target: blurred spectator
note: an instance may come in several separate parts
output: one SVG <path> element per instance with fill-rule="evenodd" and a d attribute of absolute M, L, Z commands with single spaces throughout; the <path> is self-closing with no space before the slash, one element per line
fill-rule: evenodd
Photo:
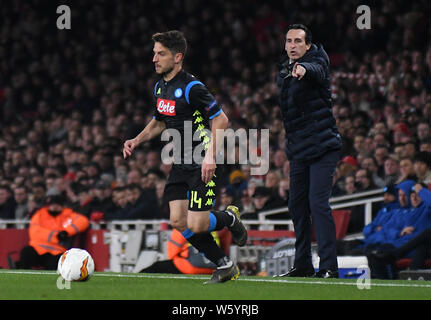
<path fill-rule="evenodd" d="M 355 179 L 358 189 L 358 191 L 367 191 L 372 190 L 376 188 L 373 182 L 372 177 L 370 173 L 367 169 L 362 169 L 357 170 L 355 175 Z"/>
<path fill-rule="evenodd" d="M 287 158 L 287 156 L 284 150 L 279 149 L 274 153 L 273 162 L 273 169 L 271 170 L 278 172 L 278 173 L 280 176 L 283 172 L 283 167 L 286 161 L 288 161 Z"/>
<path fill-rule="evenodd" d="M 376 160 L 377 170 L 377 175 L 381 177 L 384 177 L 384 162 L 388 155 L 389 155 L 389 151 L 387 146 L 381 145 L 377 145 L 374 151 L 374 159 Z"/>
<path fill-rule="evenodd" d="M 256 212 L 252 214 L 244 214 L 243 217 L 245 219 L 257 219 L 257 213 L 285 206 L 284 201 L 278 196 L 273 194 L 269 188 L 262 186 L 260 186 L 255 189 L 253 196 L 254 205 Z M 277 214 L 271 215 L 266 218 L 270 219 L 289 219 L 290 217 L 288 213 Z"/>
<path fill-rule="evenodd" d="M 269 170 L 265 178 L 265 187 L 269 189 L 270 189 L 271 193 L 277 196 L 279 196 L 279 185 L 281 177 L 278 172 L 279 171 Z"/>
<path fill-rule="evenodd" d="M 424 183 L 428 185 L 431 181 L 431 153 L 425 152 L 422 152 L 418 153 L 414 161 L 414 169 L 419 183 Z"/>
<path fill-rule="evenodd" d="M 227 188 L 222 188 L 220 192 L 220 203 L 217 210 L 222 211 L 226 210 L 226 208 L 230 205 L 234 205 L 234 195 L 233 191 L 229 189 L 226 187 Z"/>
<path fill-rule="evenodd" d="M 114 209 L 114 204 L 112 200 L 112 189 L 109 183 L 108 183 L 104 181 L 100 181 L 94 186 L 93 191 L 93 212 L 98 211 L 104 213 L 111 211 Z"/>
<path fill-rule="evenodd" d="M 0 185 L 0 219 L 14 219 L 15 217 L 15 213 L 16 203 L 13 194 L 12 190 L 6 185 Z"/>
<path fill-rule="evenodd" d="M 377 170 L 378 170 L 375 160 L 372 156 L 366 156 L 368 157 L 364 157 L 361 163 L 361 168 L 367 169 L 371 174 L 372 175 L 373 183 L 378 187 L 384 187 L 385 185 L 385 180 L 378 176 Z"/>
<path fill-rule="evenodd" d="M 352 174 L 348 174 L 350 175 L 345 176 L 345 194 L 347 195 L 351 195 L 355 193 L 357 191 L 355 183 L 355 176 Z"/>
<path fill-rule="evenodd" d="M 413 140 L 409 140 L 404 143 L 404 145 L 402 155 L 402 157 L 409 157 L 412 159 L 414 159 L 416 155 L 416 145 L 414 141 Z"/>
<path fill-rule="evenodd" d="M 422 120 L 418 123 L 417 127 L 417 131 L 416 132 L 418 140 L 421 142 L 425 140 L 427 140 L 431 138 L 431 128 L 429 122 L 424 120 Z"/>
<path fill-rule="evenodd" d="M 431 139 L 425 139 L 421 141 L 419 145 L 419 151 L 422 152 L 430 152 L 431 154 Z"/>
<path fill-rule="evenodd" d="M 415 172 L 413 161 L 410 157 L 405 157 L 400 160 L 400 175 L 396 183 L 397 184 L 401 183 L 403 181 L 407 180 L 411 180 L 416 181 L 417 179 Z"/>
<path fill-rule="evenodd" d="M 33 185 L 29 199 L 29 208 L 30 216 L 32 216 L 35 211 L 41 208 L 44 204 L 46 193 L 46 187 L 44 183 L 42 182 L 37 182 L 33 184 Z"/>
<path fill-rule="evenodd" d="M 140 184 L 142 176 L 142 174 L 140 170 L 136 169 L 132 170 L 127 174 L 127 184 Z"/>
<path fill-rule="evenodd" d="M 338 164 L 334 178 L 335 180 L 332 192 L 332 196 L 338 196 L 344 193 L 345 187 L 345 177 L 353 173 L 357 170 L 358 166 L 358 161 L 352 156 L 345 156 Z"/>
<path fill-rule="evenodd" d="M 160 153 L 155 151 L 151 151 L 147 154 L 146 159 L 146 161 L 145 166 L 147 170 L 155 169 L 159 169 L 161 162 Z"/>
<path fill-rule="evenodd" d="M 242 190 L 241 201 L 241 214 L 251 213 L 255 212 L 255 209 L 253 199 L 250 195 L 247 188 L 247 190 Z"/>
<path fill-rule="evenodd" d="M 278 195 L 283 201 L 286 206 L 288 205 L 289 196 L 290 190 L 290 180 L 289 178 L 285 178 L 280 180 L 279 185 L 278 191 Z"/>
<path fill-rule="evenodd" d="M 122 220 L 145 219 L 161 219 L 161 215 L 156 196 L 155 190 L 151 189 L 142 190 L 142 188 L 137 184 L 132 184 L 125 187 L 114 189 L 114 203 L 118 202 L 117 208 L 113 211 L 105 213 L 104 218 L 106 220 Z M 118 192 L 121 194 L 116 194 Z"/>
<path fill-rule="evenodd" d="M 77 185 L 77 189 L 76 191 L 77 197 L 77 201 L 71 205 L 72 210 L 81 214 L 89 218 L 92 212 L 98 209 L 98 201 L 94 201 L 92 194 L 92 190 L 89 186 L 85 186 Z"/>
<path fill-rule="evenodd" d="M 165 219 L 169 219 L 170 214 L 169 203 L 169 202 L 165 200 L 164 195 L 164 190 L 166 183 L 166 179 L 162 179 L 158 181 L 157 180 L 155 191 L 156 191 L 157 201 L 158 207 L 160 211 L 160 218 Z"/>
<path fill-rule="evenodd" d="M 14 196 L 16 204 L 15 213 L 14 215 L 15 219 L 25 219 L 29 218 L 29 209 L 28 192 L 26 187 L 24 186 L 19 186 L 15 188 L 14 192 Z"/>
<path fill-rule="evenodd" d="M 241 197 L 242 193 L 242 191 L 247 189 L 247 182 L 245 179 L 244 173 L 240 170 L 234 170 L 229 176 L 229 183 L 226 187 L 226 191 L 233 197 L 233 201 L 235 201 Z"/>
<path fill-rule="evenodd" d="M 384 180 L 386 185 L 390 185 L 395 184 L 399 177 L 400 172 L 399 171 L 399 164 L 398 160 L 395 155 L 390 155 L 385 159 L 384 164 L 384 174 L 385 172 Z"/>

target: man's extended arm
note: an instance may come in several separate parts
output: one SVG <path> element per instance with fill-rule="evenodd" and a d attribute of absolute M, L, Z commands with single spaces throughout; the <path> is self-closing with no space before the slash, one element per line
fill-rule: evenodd
<path fill-rule="evenodd" d="M 216 156 L 219 149 L 220 143 L 223 143 L 223 141 L 217 141 L 216 137 L 218 129 L 223 130 L 227 128 L 228 123 L 228 119 L 223 110 L 220 114 L 211 120 L 211 142 L 207 151 L 206 152 L 205 157 L 202 164 L 202 179 L 206 184 L 211 180 L 215 171 L 216 165 Z"/>
<path fill-rule="evenodd" d="M 147 125 L 135 138 L 125 141 L 123 148 L 123 155 L 124 159 L 131 155 L 133 150 L 140 144 L 143 142 L 149 141 L 162 133 L 166 126 L 163 121 L 158 121 L 153 118 Z"/>

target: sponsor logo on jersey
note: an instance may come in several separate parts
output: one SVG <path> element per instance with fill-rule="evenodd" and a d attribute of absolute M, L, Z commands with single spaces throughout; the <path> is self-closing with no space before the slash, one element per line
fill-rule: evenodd
<path fill-rule="evenodd" d="M 163 114 L 169 116 L 175 116 L 176 114 L 175 105 L 175 101 L 171 100 L 164 99 L 158 98 L 157 101 L 157 111 L 161 114 Z"/>
<path fill-rule="evenodd" d="M 180 98 L 182 96 L 183 92 L 181 88 L 177 88 L 174 93 L 174 95 L 176 98 Z"/>

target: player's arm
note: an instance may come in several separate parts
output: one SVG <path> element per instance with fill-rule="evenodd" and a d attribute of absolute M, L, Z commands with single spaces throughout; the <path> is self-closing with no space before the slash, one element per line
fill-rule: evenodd
<path fill-rule="evenodd" d="M 224 140 L 218 141 L 217 136 L 217 130 L 223 130 L 223 131 L 227 128 L 228 122 L 228 118 L 222 110 L 219 114 L 211 120 L 211 140 L 208 148 L 206 152 L 205 157 L 202 164 L 202 179 L 206 184 L 211 180 L 215 172 L 216 166 L 216 157 L 218 150 L 219 151 Z"/>
<path fill-rule="evenodd" d="M 125 141 L 123 147 L 123 155 L 124 159 L 131 155 L 133 150 L 140 144 L 144 142 L 148 141 L 160 135 L 166 127 L 165 123 L 163 121 L 159 121 L 153 118 L 147 125 L 135 138 Z"/>
<path fill-rule="evenodd" d="M 212 160 L 212 162 L 216 163 L 216 158 L 217 152 L 220 148 L 223 141 L 218 141 L 217 138 L 217 130 L 223 130 L 223 131 L 227 128 L 229 120 L 223 111 L 221 111 L 216 117 L 212 119 L 210 123 L 211 129 L 211 141 L 209 147 L 206 152 L 206 159 L 208 156 L 208 160 Z"/>
<path fill-rule="evenodd" d="M 203 114 L 210 120 L 211 130 L 211 139 L 208 145 L 202 165 L 202 179 L 206 184 L 211 180 L 214 174 L 216 166 L 216 158 L 218 147 L 224 141 L 217 141 L 216 136 L 217 130 L 226 130 L 228 123 L 228 119 L 222 110 L 216 99 L 214 97 L 204 85 L 201 83 L 192 87 L 189 94 L 190 100 L 190 104 L 197 107 L 200 111 Z"/>

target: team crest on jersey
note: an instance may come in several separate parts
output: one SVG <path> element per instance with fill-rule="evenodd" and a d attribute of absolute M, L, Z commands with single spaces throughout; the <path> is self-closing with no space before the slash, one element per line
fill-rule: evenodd
<path fill-rule="evenodd" d="M 158 98 L 157 101 L 157 111 L 161 114 L 163 114 L 169 116 L 175 116 L 176 114 L 175 105 L 175 101 L 171 100 L 164 99 Z"/>
<path fill-rule="evenodd" d="M 182 96 L 183 92 L 181 88 L 177 88 L 174 93 L 174 95 L 176 98 L 180 98 Z"/>

